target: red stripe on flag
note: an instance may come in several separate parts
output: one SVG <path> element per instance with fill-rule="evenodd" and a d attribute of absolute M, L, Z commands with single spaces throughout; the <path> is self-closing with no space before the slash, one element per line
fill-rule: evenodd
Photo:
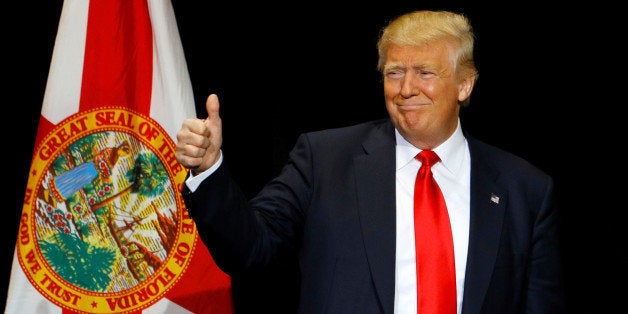
<path fill-rule="evenodd" d="M 107 105 L 125 106 L 147 115 L 149 114 L 152 82 L 152 31 L 148 8 L 147 1 L 108 1 L 90 1 L 88 17 L 80 106 L 81 111 L 87 110 Z"/>
<path fill-rule="evenodd" d="M 35 143 L 34 142 L 35 149 L 37 149 L 47 135 L 54 129 L 55 125 L 47 119 L 42 115 L 40 115 L 39 123 L 38 125 Z M 35 155 L 39 152 L 35 151 Z"/>
<path fill-rule="evenodd" d="M 203 244 L 198 234 L 196 240 L 198 245 L 195 249 L 194 254 L 186 271 L 174 288 L 167 293 L 165 297 L 190 311 L 194 313 L 213 314 L 231 314 L 235 311 L 232 301 L 231 280 L 229 276 L 220 270 L 217 266 L 208 250 Z"/>

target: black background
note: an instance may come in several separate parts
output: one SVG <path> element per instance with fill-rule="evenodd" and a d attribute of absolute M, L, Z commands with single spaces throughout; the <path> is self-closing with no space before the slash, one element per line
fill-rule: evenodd
<path fill-rule="evenodd" d="M 611 27 L 615 10 L 600 3 L 547 7 L 545 2 L 515 1 L 490 6 L 465 4 L 461 1 L 391 1 L 353 4 L 328 1 L 265 2 L 173 0 L 200 117 L 205 117 L 204 100 L 209 93 L 218 93 L 221 101 L 225 155 L 244 191 L 251 196 L 278 171 L 298 134 L 305 131 L 346 125 L 386 116 L 380 77 L 375 68 L 377 57 L 375 45 L 379 29 L 392 17 L 412 9 L 450 9 L 465 13 L 471 18 L 477 37 L 476 61 L 481 73 L 469 107 L 462 112 L 464 126 L 476 137 L 524 157 L 555 178 L 560 214 L 569 311 L 580 313 L 603 313 L 619 309 L 620 299 L 626 295 L 628 252 L 625 233 L 620 230 L 626 206 L 623 201 L 626 171 L 623 161 L 622 101 L 613 95 L 623 91 L 617 82 L 625 81 L 618 33 Z M 5 210 L 0 297 L 4 306 L 20 213 L 62 1 L 48 0 L 35 3 L 30 2 L 12 3 L 3 13 L 3 89 L 5 113 L 2 124 L 4 137 Z M 294 263 L 285 263 L 268 273 L 234 279 L 236 297 L 241 308 L 262 310 L 268 304 L 293 306 L 296 282 L 293 276 L 281 275 L 278 270 L 293 271 Z M 587 171 L 604 171 L 594 175 Z"/>

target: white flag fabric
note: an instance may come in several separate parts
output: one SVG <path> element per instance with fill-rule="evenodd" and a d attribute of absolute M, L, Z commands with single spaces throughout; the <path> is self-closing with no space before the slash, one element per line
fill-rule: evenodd
<path fill-rule="evenodd" d="M 171 0 L 64 0 L 47 82 L 24 201 L 4 313 L 233 313 L 230 277 L 219 269 L 198 236 L 194 223 L 188 215 L 180 191 L 187 172 L 174 158 L 176 133 L 184 118 L 196 116 L 191 84 Z"/>

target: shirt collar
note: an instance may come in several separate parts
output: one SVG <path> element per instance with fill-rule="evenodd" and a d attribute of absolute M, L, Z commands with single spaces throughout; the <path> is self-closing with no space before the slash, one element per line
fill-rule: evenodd
<path fill-rule="evenodd" d="M 462 165 L 466 143 L 466 139 L 463 134 L 461 127 L 460 119 L 458 119 L 457 127 L 451 136 L 444 142 L 435 148 L 433 149 L 439 156 L 444 167 L 453 173 L 457 173 Z M 411 144 L 401 136 L 397 129 L 395 129 L 396 145 L 396 169 L 398 170 L 414 160 L 415 156 L 422 150 Z"/>

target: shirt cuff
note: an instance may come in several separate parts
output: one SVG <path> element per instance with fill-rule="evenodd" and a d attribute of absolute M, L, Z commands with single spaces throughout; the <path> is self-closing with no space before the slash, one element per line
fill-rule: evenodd
<path fill-rule="evenodd" d="M 194 192 L 202 182 L 204 180 L 217 170 L 216 169 L 222 164 L 223 156 L 223 154 L 221 150 L 220 155 L 220 156 L 217 162 L 208 169 L 201 173 L 195 176 L 193 174 L 190 170 L 189 172 L 189 176 L 185 183 L 192 193 L 193 192 Z"/>

